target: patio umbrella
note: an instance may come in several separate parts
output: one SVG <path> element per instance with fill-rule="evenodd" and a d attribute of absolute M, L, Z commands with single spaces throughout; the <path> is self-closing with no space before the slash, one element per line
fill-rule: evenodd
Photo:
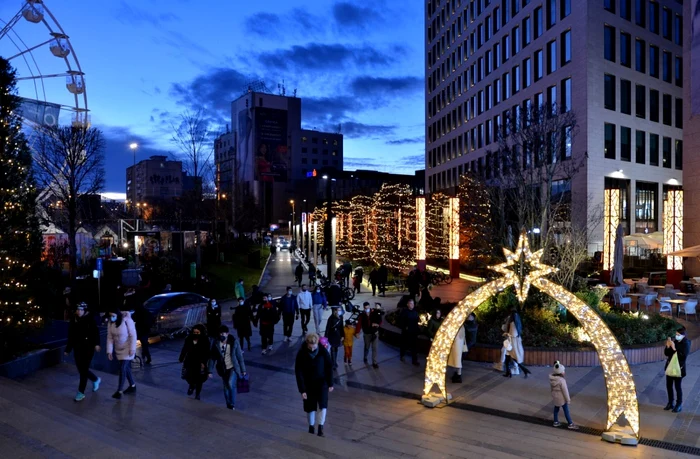
<path fill-rule="evenodd" d="M 623 243 L 624 233 L 622 225 L 620 223 L 617 228 L 614 250 L 613 269 L 611 276 L 611 283 L 614 285 L 623 285 L 623 268 L 624 254 Z"/>
<path fill-rule="evenodd" d="M 698 246 L 693 246 L 689 247 L 673 252 L 666 254 L 669 256 L 692 257 L 700 257 L 700 245 L 696 245 Z"/>

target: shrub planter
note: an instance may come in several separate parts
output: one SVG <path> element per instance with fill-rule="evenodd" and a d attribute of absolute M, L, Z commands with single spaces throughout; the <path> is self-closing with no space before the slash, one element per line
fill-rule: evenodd
<path fill-rule="evenodd" d="M 525 347 L 525 365 L 549 366 L 558 359 L 564 366 L 583 367 L 592 367 L 600 365 L 597 353 L 592 347 L 568 348 L 555 349 L 549 348 L 543 348 Z M 667 359 L 664 354 L 665 342 L 623 347 L 623 351 L 629 364 L 633 365 L 657 362 Z M 501 346 L 477 343 L 466 355 L 466 360 L 491 363 L 500 361 L 501 355 Z M 384 321 L 381 326 L 379 336 L 382 341 L 395 346 L 400 346 L 400 329 Z M 700 334 L 694 326 L 688 330 L 688 337 L 691 341 L 691 353 L 700 349 Z M 431 343 L 427 337 L 421 335 L 418 339 L 418 352 L 427 355 L 430 349 Z"/>

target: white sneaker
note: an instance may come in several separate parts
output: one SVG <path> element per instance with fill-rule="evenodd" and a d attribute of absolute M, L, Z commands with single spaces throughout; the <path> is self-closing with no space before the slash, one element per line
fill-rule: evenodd
<path fill-rule="evenodd" d="M 262 350 L 261 354 L 264 355 L 266 355 L 268 351 L 269 350 L 265 349 L 263 350 Z"/>
<path fill-rule="evenodd" d="M 273 346 L 269 346 L 267 350 L 269 352 L 271 352 L 273 350 Z"/>

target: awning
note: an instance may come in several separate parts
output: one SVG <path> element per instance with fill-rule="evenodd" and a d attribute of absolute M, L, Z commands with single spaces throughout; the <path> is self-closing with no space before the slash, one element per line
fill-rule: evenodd
<path fill-rule="evenodd" d="M 699 245 L 689 247 L 673 252 L 666 254 L 669 256 L 692 257 L 700 257 L 700 245 Z"/>

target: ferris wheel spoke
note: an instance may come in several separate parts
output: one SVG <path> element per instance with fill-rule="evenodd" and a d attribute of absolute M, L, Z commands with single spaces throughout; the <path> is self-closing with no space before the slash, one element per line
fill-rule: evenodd
<path fill-rule="evenodd" d="M 27 53 L 31 53 L 34 50 L 53 42 L 54 40 L 53 38 L 34 46 L 30 48 L 25 49 L 18 53 L 10 57 L 6 58 L 9 62 L 10 61 Z"/>
<path fill-rule="evenodd" d="M 21 77 L 15 79 L 18 81 L 32 80 L 43 79 L 58 78 L 70 76 L 82 76 L 82 73 L 73 71 L 68 71 L 67 72 L 56 74 L 40 75 L 36 75 L 25 77 Z"/>
<path fill-rule="evenodd" d="M 4 24 L 6 25 L 0 29 L 0 40 L 10 31 L 19 20 L 21 17 L 21 9 L 14 17 Z M 0 22 L 4 22 L 5 21 L 0 21 Z"/>

